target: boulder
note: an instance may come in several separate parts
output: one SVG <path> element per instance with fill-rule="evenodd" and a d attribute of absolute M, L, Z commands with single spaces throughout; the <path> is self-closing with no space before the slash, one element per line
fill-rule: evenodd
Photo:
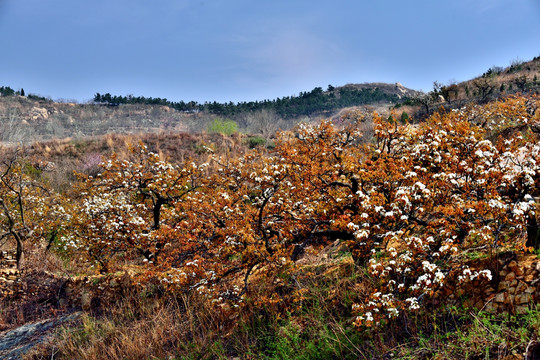
<path fill-rule="evenodd" d="M 48 119 L 49 115 L 49 113 L 47 109 L 38 107 L 33 107 L 31 110 L 31 119 L 33 120 Z"/>

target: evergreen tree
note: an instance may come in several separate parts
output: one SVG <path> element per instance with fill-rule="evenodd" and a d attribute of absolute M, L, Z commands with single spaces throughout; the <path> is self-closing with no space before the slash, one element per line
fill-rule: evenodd
<path fill-rule="evenodd" d="M 3 96 L 11 96 L 15 95 L 15 91 L 11 88 L 8 86 L 3 86 L 1 87 L 0 88 L 0 94 Z"/>
<path fill-rule="evenodd" d="M 409 117 L 408 113 L 404 111 L 401 115 L 401 119 L 400 119 L 402 124 L 405 124 L 409 122 Z"/>

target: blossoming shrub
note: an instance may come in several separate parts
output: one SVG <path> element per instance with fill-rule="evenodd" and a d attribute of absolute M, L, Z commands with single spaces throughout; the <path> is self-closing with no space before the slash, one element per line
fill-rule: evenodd
<path fill-rule="evenodd" d="M 11 149 L 0 146 L 0 249 L 6 245 L 15 247 L 17 266 L 21 266 L 24 251 L 28 244 L 34 244 L 41 245 L 44 239 L 51 242 L 67 218 L 67 214 L 57 195 L 53 193 L 48 185 L 42 181 L 41 174 L 47 166 L 47 164 L 31 162 L 25 155 L 23 149 Z"/>
<path fill-rule="evenodd" d="M 170 244 L 179 240 L 180 236 L 174 230 L 179 220 L 176 208 L 181 206 L 188 194 L 198 188 L 207 164 L 197 165 L 189 161 L 181 166 L 175 166 L 161 160 L 157 154 L 149 152 L 143 145 L 132 149 L 134 160 L 119 160 L 115 156 L 101 164 L 102 172 L 96 177 L 81 175 L 81 183 L 78 190 L 81 197 L 78 202 L 70 227 L 72 231 L 64 236 L 63 240 L 75 251 L 82 251 L 93 265 L 97 265 L 100 271 L 107 272 L 110 264 L 119 256 L 126 260 L 140 258 L 149 265 L 161 262 L 161 255 Z"/>
<path fill-rule="evenodd" d="M 271 155 L 255 149 L 240 158 L 212 158 L 209 164 L 196 164 L 188 160 L 178 167 L 168 164 L 143 148 L 136 150 L 132 162 L 115 159 L 105 162 L 101 176 L 85 179 L 83 199 L 76 213 L 71 242 L 89 260 L 105 271 L 120 254 L 126 259 L 139 262 L 171 291 L 195 289 L 222 305 L 227 301 L 236 306 L 249 293 L 250 283 L 271 284 L 278 275 L 289 274 L 304 251 L 316 251 L 337 240 L 346 244 L 357 266 L 366 266 L 375 283 L 376 290 L 367 298 L 354 305 L 357 326 L 367 326 L 398 317 L 401 312 L 415 311 L 451 281 L 490 280 L 492 274 L 486 269 L 470 269 L 456 256 L 466 249 L 477 248 L 495 252 L 501 249 L 522 249 L 539 244 L 536 217 L 540 180 L 540 148 L 532 131 L 539 122 L 538 98 L 510 98 L 483 107 L 475 106 L 432 116 L 419 126 L 399 125 L 374 115 L 374 139 L 367 145 L 357 121 L 338 126 L 326 120 L 315 126 L 302 124 L 292 132 L 281 132 Z M 492 140 L 496 133 L 505 132 L 507 136 Z M 279 293 L 267 300 L 279 302 Z"/>
<path fill-rule="evenodd" d="M 536 213 L 540 168 L 539 146 L 530 130 L 524 136 L 519 133 L 508 138 L 500 138 L 494 143 L 486 139 L 486 133 L 493 130 L 493 126 L 481 127 L 470 122 L 478 108 L 474 107 L 441 115 L 436 114 L 416 128 L 397 136 L 398 128 L 392 129 L 386 124 L 381 124 L 375 129 L 385 147 L 375 149 L 374 165 L 382 161 L 386 169 L 389 163 L 400 168 L 399 175 L 391 177 L 395 182 L 369 182 L 377 186 L 365 192 L 369 196 L 385 199 L 364 218 L 377 220 L 375 222 L 353 221 L 353 225 L 368 233 L 373 233 L 373 227 L 383 238 L 383 246 L 370 248 L 378 256 L 370 258 L 368 270 L 378 281 L 378 288 L 367 301 L 354 307 L 360 313 L 355 324 L 368 326 L 385 318 L 396 318 L 400 311 L 414 311 L 431 296 L 444 287 L 448 276 L 454 276 L 458 282 L 471 281 L 481 277 L 491 281 L 492 275 L 489 270 L 471 271 L 468 267 L 459 264 L 457 255 L 469 248 L 482 248 L 493 251 L 500 248 L 521 249 L 527 244 L 526 228 L 536 225 Z M 526 102 L 510 100 L 489 105 L 491 113 L 504 111 L 506 119 L 512 119 L 510 125 L 538 123 L 538 110 L 528 118 L 521 117 Z M 507 111 L 510 102 L 517 118 Z M 393 219 L 392 224 L 386 223 L 381 217 Z M 498 131 L 505 124 L 499 124 Z"/>

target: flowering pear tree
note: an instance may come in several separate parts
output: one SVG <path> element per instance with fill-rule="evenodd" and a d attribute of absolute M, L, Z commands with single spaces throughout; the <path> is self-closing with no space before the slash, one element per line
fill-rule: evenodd
<path fill-rule="evenodd" d="M 399 163 L 402 167 L 399 175 L 408 179 L 400 184 L 393 196 L 385 193 L 385 198 L 393 200 L 385 204 L 378 204 L 378 211 L 395 218 L 391 228 L 379 220 L 372 227 L 386 230 L 387 243 L 381 250 L 378 258 L 369 259 L 369 272 L 380 279 L 378 289 L 365 304 L 357 304 L 354 308 L 362 313 L 357 319 L 357 324 L 370 325 L 384 317 L 396 318 L 401 310 L 417 310 L 422 299 L 427 299 L 444 286 L 449 276 L 457 277 L 456 281 L 469 281 L 481 277 L 491 280 L 490 270 L 472 271 L 456 262 L 456 255 L 463 250 L 474 248 L 494 250 L 499 247 L 518 249 L 537 240 L 536 212 L 539 172 L 538 144 L 525 141 L 519 134 L 506 139 L 499 139 L 495 144 L 486 138 L 486 129 L 470 122 L 471 114 L 464 111 L 433 116 L 426 122 L 393 141 L 393 148 L 386 152 L 375 150 L 386 163 L 393 162 L 396 156 L 407 163 Z M 372 197 L 381 190 L 388 191 L 390 187 L 388 182 L 367 193 Z M 388 130 L 380 126 L 375 129 L 378 137 L 380 130 L 386 139 Z M 519 241 L 526 227 L 529 237 L 524 241 Z M 504 243 L 502 233 L 515 241 Z M 353 222 L 351 226 L 360 226 Z M 376 173 L 372 168 L 370 174 Z"/>
<path fill-rule="evenodd" d="M 9 241 L 15 242 L 17 267 L 21 266 L 25 243 L 30 242 L 38 243 L 60 227 L 62 222 L 66 219 L 64 210 L 55 194 L 38 178 L 41 171 L 38 165 L 32 164 L 24 155 L 23 149 L 16 148 L 14 149 L 2 149 L 2 159 L 0 163 L 0 246 Z"/>
<path fill-rule="evenodd" d="M 157 154 L 149 152 L 142 146 L 132 148 L 134 160 L 119 160 L 115 156 L 102 164 L 102 172 L 95 178 L 88 176 L 82 176 L 80 195 L 81 206 L 76 211 L 72 224 L 74 232 L 63 237 L 64 241 L 74 249 L 84 249 L 90 260 L 98 264 L 101 272 L 107 272 L 110 260 L 118 253 L 130 259 L 141 256 L 150 264 L 159 262 L 163 249 L 179 236 L 171 229 L 180 219 L 175 212 L 174 204 L 181 202 L 188 194 L 200 186 L 199 182 L 206 165 L 197 166 L 192 162 L 188 162 L 181 167 L 173 165 L 160 160 Z"/>
<path fill-rule="evenodd" d="M 188 160 L 180 165 L 169 164 L 143 147 L 135 149 L 132 161 L 114 158 L 103 162 L 103 172 L 96 178 L 84 177 L 81 203 L 72 219 L 74 231 L 64 239 L 106 271 L 119 253 L 128 261 L 141 261 L 171 290 L 195 289 L 218 301 L 237 301 L 248 292 L 254 278 L 261 284 L 270 283 L 278 273 L 289 272 L 305 250 L 316 251 L 337 240 L 343 241 L 357 266 L 365 267 L 374 280 L 375 289 L 369 298 L 354 305 L 359 327 L 398 317 L 403 312 L 415 311 L 450 283 L 482 279 L 488 281 L 492 275 L 488 269 L 471 269 L 461 262 L 459 254 L 471 248 L 493 253 L 503 249 L 522 250 L 539 246 L 537 215 L 540 179 L 540 150 L 534 132 L 539 121 L 538 100 L 515 97 L 482 106 L 473 106 L 432 116 L 420 125 L 399 125 L 373 114 L 374 138 L 367 145 L 360 120 L 338 125 L 326 120 L 316 125 L 301 124 L 292 132 L 279 133 L 275 149 L 269 154 L 256 148 L 239 158 L 212 158 L 202 165 Z"/>
<path fill-rule="evenodd" d="M 206 181 L 206 186 L 199 191 L 189 194 L 185 202 L 176 208 L 177 213 L 185 219 L 176 224 L 175 230 L 183 236 L 169 249 L 171 269 L 179 269 L 168 273 L 167 283 L 183 286 L 188 285 L 201 291 L 209 291 L 222 297 L 236 298 L 247 291 L 250 276 L 255 269 L 259 269 L 262 277 L 268 276 L 288 264 L 290 243 L 298 230 L 295 226 L 294 212 L 301 204 L 294 204 L 295 196 L 289 196 L 290 186 L 290 166 L 282 162 L 276 157 L 265 157 L 257 149 L 241 158 L 227 161 L 217 159 L 217 169 Z M 227 281 L 239 276 L 243 279 L 242 284 Z"/>

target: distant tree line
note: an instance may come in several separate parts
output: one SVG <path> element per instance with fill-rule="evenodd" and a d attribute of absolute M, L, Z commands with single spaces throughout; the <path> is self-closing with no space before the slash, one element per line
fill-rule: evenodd
<path fill-rule="evenodd" d="M 0 89 L 0 95 L 3 96 L 14 96 L 16 93 L 17 92 L 10 87 L 8 86 L 1 86 Z"/>
<path fill-rule="evenodd" d="M 241 113 L 265 110 L 272 110 L 283 118 L 292 118 L 317 114 L 322 114 L 345 107 L 363 105 L 380 102 L 387 102 L 396 103 L 401 99 L 396 95 L 386 93 L 377 88 L 369 89 L 341 88 L 337 89 L 330 85 L 326 92 L 319 86 L 308 92 L 302 92 L 297 96 L 289 96 L 272 100 L 255 101 L 232 103 L 206 102 L 202 104 L 194 101 L 186 102 L 182 101 L 172 102 L 166 99 L 131 95 L 123 96 L 96 93 L 94 97 L 94 103 L 114 105 L 123 104 L 144 104 L 169 106 L 179 111 L 190 112 L 197 112 L 202 111 L 224 116 L 233 116 Z"/>
<path fill-rule="evenodd" d="M 9 86 L 0 86 L 0 96 L 6 97 L 13 96 L 27 96 L 29 99 L 43 101 L 48 101 L 50 100 L 46 98 L 38 95 L 32 94 L 26 94 L 24 89 L 22 88 L 19 90 L 15 90 Z"/>
<path fill-rule="evenodd" d="M 0 89 L 0 96 L 16 96 L 14 95 L 21 96 L 25 96 L 25 92 L 24 89 L 20 88 L 22 89 L 16 91 L 10 87 L 8 86 L 1 86 Z"/>

